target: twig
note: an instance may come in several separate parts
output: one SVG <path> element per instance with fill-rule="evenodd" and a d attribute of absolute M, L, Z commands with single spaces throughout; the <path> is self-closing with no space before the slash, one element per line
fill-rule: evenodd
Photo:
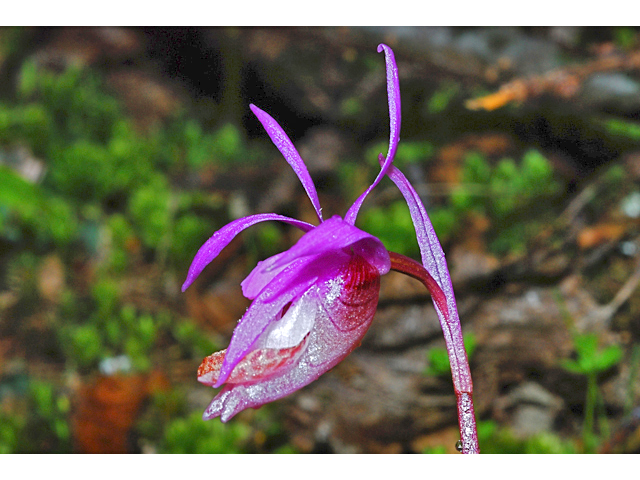
<path fill-rule="evenodd" d="M 484 110 L 491 111 L 501 107 L 511 102 L 521 102 L 548 93 L 561 98 L 571 98 L 578 93 L 584 80 L 594 74 L 609 71 L 640 69 L 640 51 L 635 51 L 625 55 L 608 56 L 591 61 L 581 65 L 576 65 L 527 78 L 518 78 L 501 86 L 497 92 L 475 99 L 471 99 L 466 102 L 466 108 L 473 110 Z"/>

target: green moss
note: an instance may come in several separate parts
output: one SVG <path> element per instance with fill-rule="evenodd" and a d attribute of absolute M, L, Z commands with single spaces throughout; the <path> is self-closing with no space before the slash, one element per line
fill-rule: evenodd
<path fill-rule="evenodd" d="M 174 323 L 171 327 L 172 334 L 182 348 L 185 354 L 195 359 L 200 360 L 218 350 L 218 346 L 193 323 L 187 320 L 181 320 Z"/>
<path fill-rule="evenodd" d="M 480 421 L 477 426 L 479 443 L 483 454 L 565 454 L 578 453 L 575 444 L 571 441 L 565 440 L 554 434 L 547 432 L 542 432 L 527 438 L 518 438 L 509 428 L 499 427 L 494 421 Z"/>
<path fill-rule="evenodd" d="M 150 248 L 157 248 L 168 233 L 171 221 L 170 201 L 171 195 L 167 182 L 163 177 L 156 177 L 154 182 L 144 186 L 135 191 L 129 203 L 128 211 L 144 245 Z"/>
<path fill-rule="evenodd" d="M 195 412 L 185 418 L 180 418 L 173 421 L 166 428 L 160 448 L 160 453 L 185 454 L 220 454 L 243 453 L 243 446 L 247 441 L 251 430 L 241 422 L 233 422 L 223 425 L 218 418 L 206 422 L 202 420 L 202 413 Z"/>
<path fill-rule="evenodd" d="M 359 222 L 361 224 L 361 228 L 380 239 L 387 249 L 404 255 L 417 257 L 420 253 L 415 235 L 415 230 L 408 207 L 404 201 L 397 201 L 385 208 L 373 208 L 362 212 Z"/>
<path fill-rule="evenodd" d="M 212 235 L 215 230 L 211 222 L 197 215 L 189 213 L 186 213 L 175 221 L 173 228 L 173 236 L 170 249 L 171 261 L 178 271 L 186 271 L 192 260 L 194 255 L 206 240 Z"/>
<path fill-rule="evenodd" d="M 0 236 L 17 239 L 27 237 L 31 240 L 35 240 L 38 245 L 46 245 L 50 243 L 60 247 L 67 245 L 77 237 L 79 229 L 78 220 L 74 208 L 59 196 L 47 195 L 40 189 L 6 167 L 0 165 L 0 209 L 4 209 L 3 218 L 0 224 Z"/>
<path fill-rule="evenodd" d="M 50 327 L 54 342 L 51 352 L 68 370 L 91 375 L 104 365 L 103 360 L 124 356 L 133 371 L 148 371 L 163 353 L 157 350 L 169 346 L 179 355 L 197 361 L 218 349 L 209 336 L 193 323 L 165 311 L 141 308 L 135 296 L 124 296 L 132 279 L 139 279 L 145 263 L 154 262 L 163 267 L 162 285 L 171 285 L 173 268 L 181 278 L 198 248 L 228 218 L 222 194 L 189 191 L 200 169 L 222 170 L 264 158 L 264 153 L 250 151 L 240 128 L 228 122 L 206 129 L 184 111 L 142 133 L 96 74 L 75 65 L 59 73 L 30 60 L 21 66 L 15 96 L 1 99 L 0 103 L 0 243 L 11 246 L 3 255 L 2 284 L 17 296 L 15 325 L 36 312 L 47 312 L 45 327 Z M 0 413 L 0 451 L 69 451 L 68 398 L 48 386 L 35 385 L 27 401 L 29 413 Z M 40 256 L 54 251 L 63 263 L 64 284 L 59 305 L 45 305 L 39 295 Z M 257 230 L 256 243 L 262 251 L 272 254 L 281 242 L 281 230 L 271 225 Z M 36 182 L 24 178 L 10 166 L 22 166 L 25 157 L 43 166 L 43 177 Z M 187 414 L 184 408 L 162 419 L 163 423 Z M 181 428 L 176 425 L 166 439 L 168 446 Z M 78 268 L 90 273 L 80 280 L 75 275 Z M 0 34 L 0 64 L 6 37 Z M 165 430 L 161 424 L 156 440 Z M 201 441 L 210 433 L 204 430 Z"/>

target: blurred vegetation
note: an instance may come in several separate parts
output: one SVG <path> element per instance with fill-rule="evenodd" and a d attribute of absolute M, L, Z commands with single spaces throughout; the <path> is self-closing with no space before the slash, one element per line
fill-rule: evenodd
<path fill-rule="evenodd" d="M 28 344 L 29 328 L 24 325 L 29 315 L 45 315 L 38 328 L 45 330 L 46 344 L 31 359 L 36 363 L 60 362 L 67 376 L 126 375 L 150 374 L 163 359 L 163 350 L 175 351 L 173 360 L 188 360 L 194 372 L 200 360 L 219 348 L 216 341 L 193 322 L 176 314 L 159 299 L 156 305 L 145 308 L 126 298 L 129 281 L 150 263 L 159 266 L 161 278 L 183 277 L 195 252 L 216 228 L 230 220 L 220 198 L 188 187 L 188 178 L 213 164 L 224 170 L 253 158 L 238 128 L 227 122 L 211 132 L 182 112 L 142 133 L 93 71 L 74 65 L 57 72 L 29 59 L 20 68 L 15 94 L 0 98 L 0 242 L 2 246 L 1 289 L 11 291 L 17 300 L 8 312 L 0 333 Z M 15 377 L 0 377 L 0 402 L 6 406 L 0 412 L 0 453 L 25 452 L 72 452 L 72 411 L 68 394 L 56 393 L 54 385 L 23 373 Z M 150 410 L 139 423 L 138 432 L 151 448 L 168 453 L 235 453 L 243 451 L 250 428 L 238 422 L 224 426 L 218 421 L 202 422 L 200 409 L 192 411 L 171 392 L 154 394 Z M 41 276 L 47 254 L 62 262 L 59 289 L 48 295 L 43 290 Z M 19 171 L 23 162 L 33 160 L 44 169 L 41 181 L 25 178 Z M 80 264 L 91 270 L 87 284 L 71 275 Z M 145 420 L 161 409 L 162 414 L 153 428 Z M 262 243 L 271 244 L 269 231 L 264 232 Z M 28 384 L 26 389 L 15 383 L 16 378 Z"/>
<path fill-rule="evenodd" d="M 483 445 L 483 453 L 490 454 L 500 453 L 501 454 L 567 454 L 578 453 L 579 451 L 573 441 L 563 439 L 551 432 L 542 432 L 527 438 L 519 438 L 507 428 L 499 426 L 496 422 L 490 421 L 480 421 L 478 424 L 478 435 L 480 444 Z"/>
<path fill-rule="evenodd" d="M 597 335 L 591 334 L 575 334 L 574 339 L 576 354 L 576 359 L 568 359 L 562 362 L 562 368 L 573 374 L 586 376 L 587 382 L 587 388 L 584 412 L 583 439 L 585 453 L 595 453 L 604 439 L 608 438 L 610 434 L 605 407 L 598 385 L 598 376 L 615 366 L 621 361 L 623 354 L 622 348 L 618 345 L 610 345 L 604 348 L 598 347 L 599 340 Z M 593 430 L 598 419 L 599 435 Z"/>
<path fill-rule="evenodd" d="M 540 231 L 542 224 L 550 222 L 554 215 L 550 208 L 541 209 L 540 205 L 548 205 L 558 200 L 562 191 L 548 160 L 537 150 L 525 151 L 519 163 L 510 158 L 502 158 L 493 165 L 480 152 L 471 152 L 466 155 L 461 168 L 460 182 L 447 197 L 445 202 L 429 209 L 429 216 L 442 243 L 447 242 L 463 232 L 467 219 L 474 215 L 487 220 L 492 227 L 486 239 L 490 252 L 500 256 L 523 254 L 529 241 Z M 365 230 L 380 238 L 388 249 L 402 254 L 419 258 L 419 251 L 409 210 L 404 200 L 397 200 L 384 207 L 372 208 L 363 212 L 360 222 Z M 433 149 L 430 143 L 408 144 L 406 150 L 398 149 L 398 164 L 428 161 Z M 532 213 L 533 217 L 522 216 L 524 212 Z M 380 146 L 368 152 L 380 151 Z"/>

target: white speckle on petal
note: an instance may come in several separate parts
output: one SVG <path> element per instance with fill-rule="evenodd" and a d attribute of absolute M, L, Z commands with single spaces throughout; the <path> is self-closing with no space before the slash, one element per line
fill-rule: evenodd
<path fill-rule="evenodd" d="M 261 336 L 260 348 L 273 348 L 280 349 L 293 347 L 299 344 L 310 331 L 313 326 L 316 317 L 318 306 L 314 297 L 307 292 L 302 297 L 295 301 L 282 318 L 272 323 Z"/>

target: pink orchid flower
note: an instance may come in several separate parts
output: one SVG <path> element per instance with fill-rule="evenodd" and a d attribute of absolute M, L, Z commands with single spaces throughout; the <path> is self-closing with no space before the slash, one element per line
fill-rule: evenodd
<path fill-rule="evenodd" d="M 319 226 L 273 213 L 252 215 L 233 221 L 215 233 L 197 252 L 182 288 L 184 292 L 202 271 L 239 232 L 259 222 L 275 220 L 291 224 L 305 232 L 299 241 L 288 250 L 260 262 L 241 284 L 243 293 L 252 302 L 235 329 L 228 348 L 207 357 L 198 369 L 198 381 L 214 388 L 223 387 L 203 414 L 204 420 L 219 417 L 225 422 L 245 408 L 254 408 L 283 397 L 314 381 L 341 361 L 360 344 L 373 319 L 377 307 L 381 276 L 394 269 L 422 281 L 431 293 L 444 333 L 452 368 L 457 401 L 463 454 L 478 452 L 471 379 L 451 281 L 442 249 L 418 194 L 401 172 L 392 165 L 399 139 L 401 113 L 398 71 L 393 52 L 388 46 L 380 44 L 377 52 L 385 52 L 390 119 L 390 140 L 387 155 L 380 155 L 381 170 L 372 184 L 352 205 L 343 219 L 336 215 L 324 221 L 315 186 L 301 157 L 284 131 L 272 117 L 253 105 L 249 106 L 264 127 L 271 139 L 298 176 L 316 212 Z M 386 174 L 396 184 L 407 201 L 415 227 L 423 264 L 387 250 L 380 240 L 354 226 L 358 212 L 365 198 Z"/>

